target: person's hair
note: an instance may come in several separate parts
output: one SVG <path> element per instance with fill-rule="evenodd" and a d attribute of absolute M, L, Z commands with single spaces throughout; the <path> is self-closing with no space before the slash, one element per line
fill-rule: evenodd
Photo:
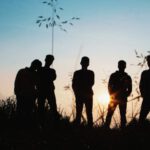
<path fill-rule="evenodd" d="M 53 61 L 54 60 L 54 56 L 52 55 L 46 55 L 45 59 L 46 60 L 44 61 L 49 60 Z"/>
<path fill-rule="evenodd" d="M 42 62 L 40 60 L 36 59 L 32 61 L 31 64 L 32 67 L 37 66 L 42 66 Z"/>
<path fill-rule="evenodd" d="M 120 60 L 118 63 L 118 65 L 126 65 L 126 62 L 124 60 Z"/>
<path fill-rule="evenodd" d="M 83 63 L 89 63 L 89 58 L 87 56 L 83 56 L 85 57 L 82 57 L 81 61 L 81 65 Z"/>
<path fill-rule="evenodd" d="M 150 61 L 150 55 L 148 55 L 147 57 L 146 55 L 146 60 L 149 61 Z"/>

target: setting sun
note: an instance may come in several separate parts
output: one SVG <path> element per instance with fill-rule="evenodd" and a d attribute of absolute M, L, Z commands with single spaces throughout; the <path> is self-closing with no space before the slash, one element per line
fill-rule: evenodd
<path fill-rule="evenodd" d="M 110 99 L 109 94 L 107 93 L 102 93 L 98 98 L 98 102 L 102 104 L 106 104 L 105 105 L 109 103 Z"/>

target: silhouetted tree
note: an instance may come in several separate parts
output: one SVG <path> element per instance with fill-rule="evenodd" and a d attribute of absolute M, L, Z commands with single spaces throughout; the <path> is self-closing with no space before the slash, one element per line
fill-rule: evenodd
<path fill-rule="evenodd" d="M 52 41 L 52 56 L 54 52 L 54 28 L 57 27 L 62 30 L 62 31 L 67 32 L 67 31 L 64 26 L 65 25 L 69 24 L 69 25 L 73 26 L 73 24 L 74 26 L 73 21 L 81 19 L 77 17 L 73 17 L 69 19 L 65 20 L 63 20 L 61 16 L 59 14 L 60 12 L 58 11 L 62 11 L 65 9 L 61 7 L 59 7 L 58 2 L 58 0 L 51 0 L 49 1 L 44 1 L 41 3 L 45 4 L 51 8 L 51 16 L 47 17 L 41 16 L 39 16 L 37 21 L 36 22 L 40 28 L 42 24 L 46 24 L 45 25 L 47 29 L 50 27 L 52 28 L 52 35 L 51 33 Z"/>

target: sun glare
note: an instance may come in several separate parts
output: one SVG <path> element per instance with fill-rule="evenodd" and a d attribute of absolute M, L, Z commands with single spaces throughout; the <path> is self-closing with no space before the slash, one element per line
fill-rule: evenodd
<path fill-rule="evenodd" d="M 109 103 L 110 99 L 109 94 L 107 93 L 102 93 L 98 98 L 99 103 L 106 105 Z"/>

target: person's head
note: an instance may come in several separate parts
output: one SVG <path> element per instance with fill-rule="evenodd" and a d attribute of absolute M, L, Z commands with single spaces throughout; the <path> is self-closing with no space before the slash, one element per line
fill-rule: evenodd
<path fill-rule="evenodd" d="M 42 66 L 42 64 L 40 60 L 36 59 L 32 61 L 31 64 L 30 68 L 34 70 L 37 70 L 41 68 Z"/>
<path fill-rule="evenodd" d="M 124 71 L 126 67 L 126 62 L 124 60 L 120 60 L 118 63 L 118 67 L 119 71 L 124 72 Z"/>
<path fill-rule="evenodd" d="M 87 68 L 89 65 L 89 58 L 85 56 L 83 57 L 82 58 L 80 63 L 82 67 L 83 68 Z"/>
<path fill-rule="evenodd" d="M 146 58 L 149 69 L 150 67 L 150 56 L 149 54 Z"/>
<path fill-rule="evenodd" d="M 52 55 L 46 55 L 45 62 L 46 65 L 49 66 L 52 64 L 54 60 L 54 56 Z"/>

